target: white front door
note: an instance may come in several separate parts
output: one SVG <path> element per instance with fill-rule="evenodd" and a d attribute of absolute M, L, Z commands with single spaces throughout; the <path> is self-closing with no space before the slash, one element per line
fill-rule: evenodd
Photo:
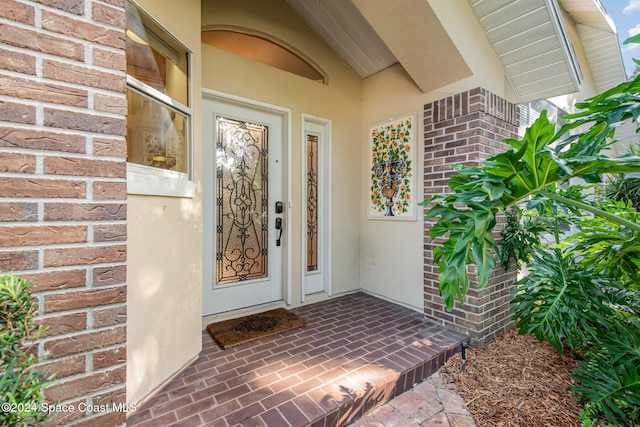
<path fill-rule="evenodd" d="M 203 315 L 219 313 L 283 299 L 285 277 L 283 265 L 286 241 L 287 202 L 285 198 L 285 162 L 284 150 L 286 114 L 266 107 L 205 94 L 203 98 L 203 149 L 204 257 Z"/>

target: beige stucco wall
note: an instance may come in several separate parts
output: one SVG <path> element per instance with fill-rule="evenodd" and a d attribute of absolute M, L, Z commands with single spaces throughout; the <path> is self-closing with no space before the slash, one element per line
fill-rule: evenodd
<path fill-rule="evenodd" d="M 302 200 L 301 136 L 302 114 L 309 114 L 331 120 L 333 155 L 331 160 L 332 200 L 331 230 L 332 234 L 332 295 L 359 290 L 359 225 L 361 177 L 357 159 L 360 153 L 360 80 L 320 39 L 284 0 L 266 2 L 258 0 L 236 1 L 210 1 L 202 4 L 202 26 L 206 29 L 216 25 L 235 26 L 269 35 L 288 44 L 304 54 L 322 69 L 328 75 L 328 84 L 319 83 L 242 57 L 205 44 L 202 45 L 203 87 L 209 89 L 291 110 L 291 180 L 292 208 L 288 219 L 291 223 L 293 234 L 287 238 L 291 251 L 290 273 L 292 306 L 300 305 L 302 300 L 301 282 L 302 278 Z"/>
<path fill-rule="evenodd" d="M 188 0 L 177 2 L 170 0 L 139 0 L 139 4 L 193 51 L 194 123 L 194 136 L 196 195 L 192 198 L 161 197 L 128 195 L 128 223 L 127 296 L 128 312 L 127 335 L 127 401 L 137 403 L 195 357 L 201 349 L 201 288 L 202 282 L 201 195 L 199 181 L 201 170 L 200 79 L 200 13 L 200 0 Z"/>
<path fill-rule="evenodd" d="M 369 142 L 369 131 L 372 126 L 412 113 L 416 115 L 415 136 L 418 150 L 415 169 L 417 202 L 423 201 L 423 168 L 422 113 L 425 104 L 476 87 L 483 87 L 506 98 L 504 73 L 500 62 L 479 25 L 468 3 L 463 0 L 456 0 L 451 2 L 429 1 L 431 6 L 445 28 L 450 28 L 449 37 L 453 40 L 473 72 L 473 76 L 451 84 L 429 93 L 422 93 L 400 65 L 395 65 L 364 80 L 362 86 L 362 115 L 360 167 L 363 180 L 359 196 L 363 207 L 360 214 L 361 245 L 360 280 L 362 290 L 396 302 L 421 312 L 424 308 L 423 297 L 423 220 L 424 210 L 418 206 L 415 221 L 398 221 L 372 220 L 367 218 L 369 203 L 368 196 L 370 163 Z"/>
<path fill-rule="evenodd" d="M 482 87 L 509 100 L 510 95 L 507 91 L 503 67 L 471 7 L 468 0 L 450 0 L 446 1 L 436 0 L 428 0 L 431 7 L 443 26 L 448 31 L 448 35 L 456 46 L 460 55 L 462 56 L 472 72 L 472 87 Z M 446 94 L 434 99 L 439 99 L 450 94 Z"/>

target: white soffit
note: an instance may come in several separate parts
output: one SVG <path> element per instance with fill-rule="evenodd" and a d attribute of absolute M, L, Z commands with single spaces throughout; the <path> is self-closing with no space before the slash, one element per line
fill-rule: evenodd
<path fill-rule="evenodd" d="M 330 47 L 362 78 L 368 77 L 390 66 L 399 62 L 421 90 L 427 92 L 472 75 L 471 71 L 426 0 L 288 0 L 289 3 Z"/>
<path fill-rule="evenodd" d="M 298 12 L 331 48 L 356 72 L 360 78 L 365 78 L 378 72 L 398 62 L 396 58 L 351 1 L 337 0 L 310 1 L 306 0 L 288 0 L 289 4 Z"/>
<path fill-rule="evenodd" d="M 579 88 L 581 73 L 559 9 L 555 0 L 469 0 L 474 11 L 489 40 L 492 44 L 505 69 L 505 75 L 517 98 L 522 103 L 577 92 Z"/>
<path fill-rule="evenodd" d="M 428 92 L 439 89 L 446 85 L 473 75 L 472 71 L 448 33 L 456 28 L 445 28 L 427 0 L 352 0 L 356 7 L 390 50 L 421 91 Z"/>
<path fill-rule="evenodd" d="M 560 0 L 561 7 L 576 21 L 577 29 L 594 82 L 597 91 L 602 92 L 622 82 L 627 80 L 617 36 L 617 31 L 613 21 L 604 8 L 599 0 Z"/>

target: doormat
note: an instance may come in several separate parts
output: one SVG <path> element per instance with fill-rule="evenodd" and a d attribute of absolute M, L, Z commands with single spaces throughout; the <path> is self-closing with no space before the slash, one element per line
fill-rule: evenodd
<path fill-rule="evenodd" d="M 261 313 L 209 324 L 206 329 L 212 336 L 217 343 L 224 349 L 230 348 L 268 336 L 276 334 L 306 325 L 306 320 L 283 308 L 279 308 Z"/>

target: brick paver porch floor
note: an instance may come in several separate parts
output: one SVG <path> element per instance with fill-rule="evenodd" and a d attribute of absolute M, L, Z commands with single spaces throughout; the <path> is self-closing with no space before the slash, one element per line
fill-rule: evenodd
<path fill-rule="evenodd" d="M 459 351 L 461 342 L 468 337 L 445 328 L 411 310 L 362 293 L 355 293 L 291 310 L 308 320 L 307 326 L 223 351 L 207 333 L 203 332 L 203 349 L 197 360 L 140 407 L 127 419 L 127 426 L 256 426 L 279 427 L 318 426 L 331 427 L 344 425 L 410 388 L 439 369 L 448 357 Z"/>

